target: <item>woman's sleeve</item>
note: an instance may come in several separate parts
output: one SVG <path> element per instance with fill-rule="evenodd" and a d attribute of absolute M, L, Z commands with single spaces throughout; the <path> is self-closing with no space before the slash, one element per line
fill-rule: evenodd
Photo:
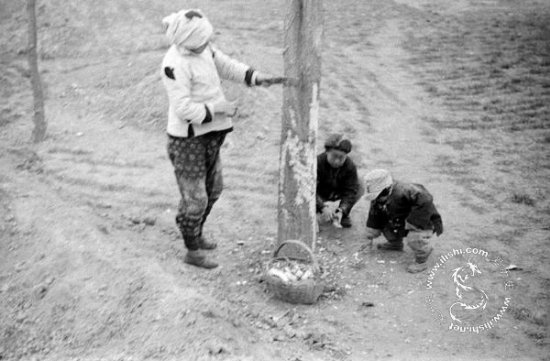
<path fill-rule="evenodd" d="M 236 82 L 243 82 L 249 86 L 255 85 L 256 73 L 253 68 L 228 56 L 212 45 L 211 49 L 214 61 L 219 74 L 222 79 L 230 80 Z"/>

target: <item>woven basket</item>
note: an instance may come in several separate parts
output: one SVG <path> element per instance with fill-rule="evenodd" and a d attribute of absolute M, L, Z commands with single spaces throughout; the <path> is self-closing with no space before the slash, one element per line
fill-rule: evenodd
<path fill-rule="evenodd" d="M 309 247 L 301 241 L 295 240 L 289 240 L 280 244 L 275 252 L 272 260 L 267 265 L 265 275 L 265 280 L 269 290 L 273 293 L 275 297 L 284 301 L 295 304 L 311 304 L 315 303 L 323 291 L 324 285 L 319 281 L 320 269 L 317 261 L 313 253 Z M 279 257 L 279 253 L 284 246 L 293 244 L 305 250 L 309 256 L 309 262 L 312 266 L 314 277 L 295 281 L 285 282 L 278 277 L 268 274 L 268 272 L 274 262 L 282 260 L 288 260 L 288 257 Z"/>

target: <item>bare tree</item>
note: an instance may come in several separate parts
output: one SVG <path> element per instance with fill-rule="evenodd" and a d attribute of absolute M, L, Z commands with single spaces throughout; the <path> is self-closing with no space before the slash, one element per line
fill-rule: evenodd
<path fill-rule="evenodd" d="M 316 149 L 321 71 L 321 46 L 323 27 L 322 0 L 287 0 L 287 13 L 285 17 L 284 58 L 285 76 L 299 80 L 292 86 L 285 86 L 283 92 L 283 108 L 280 156 L 280 169 L 278 217 L 278 243 L 291 239 L 298 239 L 314 248 L 317 230 L 315 201 L 316 189 Z"/>
<path fill-rule="evenodd" d="M 27 0 L 28 24 L 28 37 L 29 41 L 28 50 L 28 59 L 30 71 L 34 103 L 34 113 L 33 117 L 34 127 L 32 134 L 32 140 L 37 143 L 45 139 L 47 124 L 45 119 L 44 102 L 44 98 L 40 74 L 38 68 L 37 45 L 37 32 L 36 9 L 36 0 Z"/>

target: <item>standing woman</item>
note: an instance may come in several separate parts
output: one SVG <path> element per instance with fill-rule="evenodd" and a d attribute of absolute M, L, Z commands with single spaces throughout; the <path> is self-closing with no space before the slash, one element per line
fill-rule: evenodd
<path fill-rule="evenodd" d="M 213 33 L 213 27 L 200 10 L 182 10 L 163 19 L 167 37 L 171 45 L 162 62 L 161 76 L 169 99 L 169 105 L 167 131 L 168 135 L 168 154 L 175 171 L 176 179 L 181 195 L 176 221 L 188 251 L 184 260 L 187 264 L 210 269 L 218 266 L 201 251 L 216 248 L 216 243 L 207 241 L 202 234 L 203 226 L 212 207 L 219 197 L 223 188 L 220 157 L 220 149 L 227 133 L 232 131 L 232 117 L 236 114 L 237 108 L 233 103 L 227 101 L 222 90 L 220 78 L 244 83 L 249 86 L 258 85 L 268 86 L 274 83 L 282 82 L 283 78 L 275 78 L 258 72 L 248 66 L 229 57 L 209 43 Z"/>

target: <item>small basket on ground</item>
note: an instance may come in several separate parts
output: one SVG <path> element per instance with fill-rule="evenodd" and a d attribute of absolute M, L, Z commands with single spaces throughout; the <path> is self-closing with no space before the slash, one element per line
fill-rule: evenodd
<path fill-rule="evenodd" d="M 324 286 L 320 280 L 320 267 L 312 251 L 307 245 L 300 241 L 296 240 L 289 240 L 280 244 L 276 250 L 272 259 L 267 265 L 264 278 L 269 290 L 273 293 L 275 297 L 287 302 L 297 304 L 314 304 L 323 292 Z M 280 250 L 289 245 L 294 245 L 304 250 L 308 255 L 309 260 L 304 260 L 300 258 L 279 257 Z"/>

